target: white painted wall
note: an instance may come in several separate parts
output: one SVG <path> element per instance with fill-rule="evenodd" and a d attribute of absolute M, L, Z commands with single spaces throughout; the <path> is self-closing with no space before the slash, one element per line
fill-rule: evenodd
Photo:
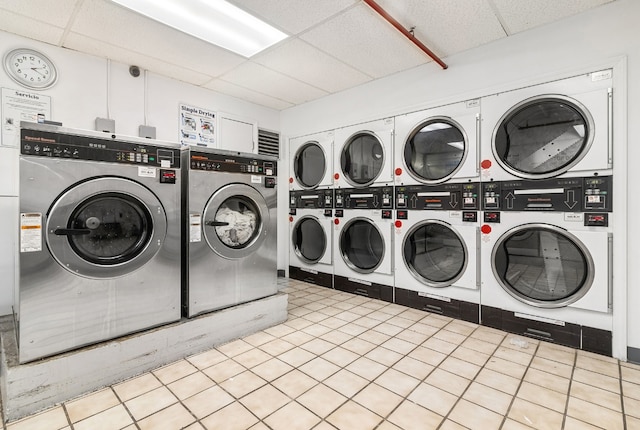
<path fill-rule="evenodd" d="M 157 139 L 178 143 L 179 121 L 178 105 L 182 103 L 254 119 L 261 128 L 278 131 L 280 114 L 276 111 L 198 87 L 150 73 L 134 79 L 128 72 L 129 65 L 118 63 L 45 44 L 0 31 L 0 56 L 9 50 L 20 47 L 38 48 L 54 61 L 59 71 L 59 79 L 55 86 L 40 93 L 51 97 L 52 111 L 52 120 L 62 122 L 64 127 L 94 130 L 96 116 L 115 120 L 117 135 L 138 136 L 138 125 L 145 124 L 156 127 Z M 17 275 L 18 205 L 18 149 L 0 146 L 0 315 L 11 313 L 14 298 L 14 286 Z M 0 88 L 22 89 L 5 74 L 4 70 L 0 70 Z"/>
<path fill-rule="evenodd" d="M 640 214 L 640 199 L 626 203 L 627 183 L 640 182 L 640 171 L 631 163 L 627 177 L 627 161 L 640 160 L 640 121 L 634 120 L 640 118 L 640 44 L 637 19 L 640 15 L 640 2 L 633 0 L 619 0 L 583 14 L 509 37 L 445 59 L 450 69 L 442 70 L 433 63 L 283 111 L 281 121 L 281 139 L 286 142 L 288 138 L 444 104 L 473 98 L 573 74 L 615 66 L 615 85 L 618 90 L 615 96 L 614 187 L 615 256 L 614 261 L 614 356 L 626 358 L 626 345 L 640 349 L 640 287 L 640 266 L 626 263 L 640 261 L 640 250 L 633 238 L 640 239 L 640 223 L 626 222 L 628 214 Z M 279 243 L 288 243 L 288 227 L 286 217 L 280 217 Z M 279 267 L 288 267 L 288 246 L 279 248 Z M 280 204 L 287 204 L 283 187 Z M 627 305 L 629 310 L 627 339 Z"/>

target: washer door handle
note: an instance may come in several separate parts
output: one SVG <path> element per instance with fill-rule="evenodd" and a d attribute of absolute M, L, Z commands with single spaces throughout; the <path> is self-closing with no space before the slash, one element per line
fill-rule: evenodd
<path fill-rule="evenodd" d="M 214 221 L 205 221 L 205 225 L 210 226 L 216 227 L 223 226 L 228 226 L 229 224 L 228 222 Z"/>
<path fill-rule="evenodd" d="M 55 230 L 54 229 L 54 234 L 59 235 L 73 236 L 78 235 L 87 235 L 91 233 L 91 229 L 67 229 L 59 228 Z"/>

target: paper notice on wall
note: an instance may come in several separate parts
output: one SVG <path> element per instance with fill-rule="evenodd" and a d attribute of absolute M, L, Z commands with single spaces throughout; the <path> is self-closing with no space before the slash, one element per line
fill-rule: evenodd
<path fill-rule="evenodd" d="M 36 252 L 42 250 L 42 213 L 20 213 L 20 252 Z"/>
<path fill-rule="evenodd" d="M 51 119 L 51 97 L 40 94 L 6 88 L 2 88 L 1 92 L 2 102 L 2 129 L 1 142 L 2 146 L 18 147 L 20 142 L 20 122 L 25 121 L 37 123 L 39 119 Z"/>
<path fill-rule="evenodd" d="M 202 220 L 201 214 L 189 214 L 189 242 L 200 242 L 202 233 L 202 223 L 201 218 Z"/>
<path fill-rule="evenodd" d="M 215 136 L 216 130 L 216 113 L 213 111 L 189 105 L 179 104 L 180 117 L 179 121 L 180 127 L 180 141 L 182 145 L 192 145 L 216 148 L 216 140 Z"/>

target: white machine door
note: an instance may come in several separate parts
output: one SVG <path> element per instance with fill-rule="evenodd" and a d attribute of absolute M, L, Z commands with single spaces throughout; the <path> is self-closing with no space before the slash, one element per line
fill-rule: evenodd
<path fill-rule="evenodd" d="M 64 268 L 75 274 L 90 278 L 112 278 L 125 275 L 139 268 L 147 262 L 157 253 L 165 239 L 167 226 L 166 214 L 160 202 L 150 190 L 138 183 L 127 179 L 111 177 L 105 177 L 88 180 L 72 187 L 58 198 L 51 207 L 47 219 L 47 242 L 49 250 L 58 263 Z"/>
<path fill-rule="evenodd" d="M 204 209 L 203 216 L 203 235 L 210 248 L 219 255 L 225 258 L 232 259 L 243 258 L 258 249 L 267 236 L 270 217 L 266 201 L 262 195 L 254 188 L 245 184 L 233 183 L 218 189 L 209 199 Z"/>
<path fill-rule="evenodd" d="M 295 138 L 290 140 L 293 179 L 302 189 L 314 189 L 320 186 L 331 186 L 333 182 L 332 173 L 333 153 L 332 155 L 333 133 L 326 133 L 312 138 Z"/>
<path fill-rule="evenodd" d="M 492 267 L 497 280 L 504 289 L 516 299 L 533 306 L 548 308 L 557 308 L 569 306 L 584 308 L 606 312 L 608 308 L 608 237 L 606 232 L 580 232 L 580 238 L 564 229 L 548 224 L 524 224 L 508 231 L 498 239 L 492 252 Z M 598 276 L 597 280 L 594 262 L 594 254 L 598 259 Z"/>
<path fill-rule="evenodd" d="M 384 224 L 379 227 L 370 219 L 362 217 L 352 219 L 345 224 L 342 229 L 340 235 L 339 249 L 342 257 L 346 264 L 353 270 L 359 273 L 371 273 L 392 274 L 392 265 L 390 253 L 388 249 L 391 245 L 391 225 Z"/>
<path fill-rule="evenodd" d="M 332 265 L 331 251 L 332 247 L 331 240 L 331 235 L 326 233 L 331 231 L 331 218 L 323 219 L 310 215 L 299 218 L 292 228 L 292 242 L 294 251 L 297 257 L 308 264 L 323 264 Z"/>
<path fill-rule="evenodd" d="M 466 288 L 476 288 L 475 273 L 476 263 L 475 228 L 467 228 L 456 229 L 446 222 L 435 220 L 426 220 L 417 224 L 406 233 L 403 243 L 402 254 L 404 262 L 410 273 L 420 282 L 432 287 L 447 287 L 454 284 Z"/>
<path fill-rule="evenodd" d="M 564 173 L 581 160 L 589 150 L 593 142 L 595 131 L 592 115 L 583 104 L 571 98 L 559 95 L 543 95 L 524 100 L 511 108 L 500 120 L 493 134 L 493 150 L 497 160 L 507 171 L 522 178 L 535 179 L 549 178 Z M 602 105 L 607 107 L 604 99 Z M 606 123 L 600 126 L 606 127 Z"/>
<path fill-rule="evenodd" d="M 425 120 L 415 127 L 404 143 L 403 157 L 405 166 L 409 174 L 419 181 L 425 183 L 439 183 L 447 180 L 454 176 L 465 177 L 472 177 L 477 175 L 476 122 L 476 115 L 469 115 L 459 118 L 463 124 L 448 117 L 433 117 Z M 469 136 L 475 137 L 470 141 Z"/>

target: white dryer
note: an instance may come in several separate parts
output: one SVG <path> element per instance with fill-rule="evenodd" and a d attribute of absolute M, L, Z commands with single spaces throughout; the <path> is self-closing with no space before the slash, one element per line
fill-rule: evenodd
<path fill-rule="evenodd" d="M 396 212 L 394 257 L 395 265 L 395 302 L 403 305 L 471 322 L 478 323 L 480 298 L 479 281 L 479 224 L 478 220 L 479 198 L 479 183 L 430 185 L 396 186 Z M 412 202 L 411 209 L 398 209 L 407 201 Z M 451 209 L 451 201 L 462 201 L 455 209 Z"/>
<path fill-rule="evenodd" d="M 541 179 L 562 176 L 586 176 L 594 174 L 611 174 L 613 162 L 612 153 L 612 70 L 608 69 L 489 96 L 482 99 L 481 174 L 482 180 Z"/>
<path fill-rule="evenodd" d="M 575 212 L 510 210 L 498 212 L 484 211 L 484 223 L 481 228 L 481 259 L 482 263 L 481 306 L 482 324 L 508 331 L 611 356 L 612 304 L 611 292 L 612 278 L 612 229 L 610 216 L 611 205 L 592 207 L 589 203 L 590 197 L 608 193 L 611 188 L 611 177 L 584 177 L 582 186 L 576 188 L 580 193 L 580 204 Z"/>
<path fill-rule="evenodd" d="M 333 189 L 325 189 L 323 190 L 303 190 L 290 192 L 289 216 L 290 226 L 290 248 L 289 277 L 333 289 Z"/>
<path fill-rule="evenodd" d="M 393 184 L 393 144 L 394 122 L 393 117 L 345 127 L 335 130 L 334 168 L 334 188 L 361 188 L 373 186 L 388 185 Z"/>
<path fill-rule="evenodd" d="M 430 184 L 455 181 L 457 182 L 479 180 L 479 145 L 480 101 L 476 99 L 402 115 L 395 117 L 395 144 L 394 155 L 395 169 L 395 185 Z"/>
<path fill-rule="evenodd" d="M 340 290 L 386 301 L 393 302 L 394 275 L 393 270 L 393 187 L 373 187 L 364 189 L 335 189 L 334 250 L 334 288 Z"/>
<path fill-rule="evenodd" d="M 290 169 L 289 190 L 303 190 L 321 188 L 327 188 L 333 186 L 333 155 L 334 131 L 328 131 L 289 139 Z"/>

